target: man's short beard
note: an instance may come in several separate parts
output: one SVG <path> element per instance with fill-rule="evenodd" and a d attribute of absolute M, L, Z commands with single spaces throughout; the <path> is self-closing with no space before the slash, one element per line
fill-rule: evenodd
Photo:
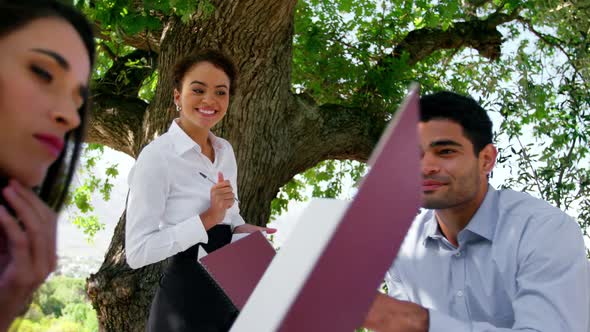
<path fill-rule="evenodd" d="M 465 200 L 454 201 L 450 201 L 443 199 L 436 199 L 434 200 L 424 199 L 422 203 L 422 207 L 427 209 L 438 210 L 452 208 L 456 206 L 458 206 L 465 202 Z"/>
<path fill-rule="evenodd" d="M 473 199 L 477 194 L 481 184 L 479 176 L 477 172 L 477 168 L 474 168 L 470 174 L 466 174 L 455 182 L 455 186 L 461 186 L 454 189 L 460 188 L 464 190 L 460 190 L 448 191 L 446 194 L 439 197 L 432 197 L 428 198 L 428 196 L 423 194 L 422 207 L 436 210 L 447 209 L 459 206 Z M 469 191 L 464 191 L 466 188 Z M 449 187 L 449 189 L 453 189 L 453 188 Z"/>

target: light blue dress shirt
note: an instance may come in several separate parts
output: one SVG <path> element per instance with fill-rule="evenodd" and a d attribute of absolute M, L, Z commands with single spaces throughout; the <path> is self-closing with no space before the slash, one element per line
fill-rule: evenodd
<path fill-rule="evenodd" d="M 587 332 L 590 308 L 589 271 L 582 234 L 578 224 L 570 217 L 560 210 L 527 194 L 510 190 L 496 190 L 490 186 L 482 204 L 465 229 L 458 234 L 459 247 L 454 247 L 440 232 L 433 210 L 423 211 L 413 223 L 400 249 L 397 259 L 388 271 L 385 279 L 390 295 L 401 300 L 412 301 L 430 310 L 429 332 L 499 331 Z"/>

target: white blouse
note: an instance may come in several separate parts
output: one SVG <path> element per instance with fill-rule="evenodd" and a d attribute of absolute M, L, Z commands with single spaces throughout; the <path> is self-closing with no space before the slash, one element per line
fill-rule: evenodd
<path fill-rule="evenodd" d="M 125 249 L 127 261 L 130 267 L 136 269 L 165 259 L 189 248 L 199 242 L 208 243 L 207 233 L 199 216 L 210 207 L 210 190 L 213 184 L 199 174 L 200 171 L 217 183 L 217 172 L 222 172 L 225 179 L 229 180 L 237 198 L 237 166 L 235 156 L 230 143 L 209 133 L 209 137 L 215 152 L 215 159 L 213 163 L 201 151 L 200 146 L 183 131 L 174 120 L 167 132 L 153 141 L 142 150 L 128 177 L 129 191 L 126 214 Z M 228 210 L 222 223 L 235 227 L 245 223 L 239 212 L 238 201 Z"/>

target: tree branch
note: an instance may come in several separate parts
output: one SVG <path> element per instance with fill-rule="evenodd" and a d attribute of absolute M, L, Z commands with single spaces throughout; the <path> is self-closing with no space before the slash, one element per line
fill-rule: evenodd
<path fill-rule="evenodd" d="M 318 105 L 306 94 L 294 95 L 295 110 L 287 121 L 291 123 L 288 141 L 291 145 L 289 154 L 299 156 L 295 158 L 290 158 L 290 162 L 297 160 L 298 165 L 293 165 L 291 177 L 311 167 L 324 160 L 329 159 L 367 161 L 374 147 L 378 141 L 388 121 L 389 113 L 369 108 L 366 109 L 333 104 Z"/>
<path fill-rule="evenodd" d="M 451 27 L 446 30 L 439 28 L 424 28 L 410 31 L 398 45 L 394 47 L 392 53 L 380 58 L 370 71 L 378 74 L 372 78 L 359 90 L 369 94 L 378 90 L 380 77 L 386 76 L 399 69 L 397 60 L 407 55 L 407 65 L 412 66 L 440 50 L 448 49 L 459 50 L 466 46 L 477 50 L 480 55 L 491 60 L 496 60 L 500 57 L 503 37 L 496 27 L 502 24 L 517 19 L 518 15 L 518 9 L 509 14 L 496 12 L 482 20 L 476 19 L 469 21 L 457 22 Z"/>
<path fill-rule="evenodd" d="M 129 98 L 113 95 L 94 95 L 92 98 L 92 110 L 86 140 L 89 143 L 98 143 L 119 151 L 123 152 L 135 158 L 137 157 L 139 148 L 139 142 L 142 136 L 142 125 L 143 116 L 148 105 L 147 103 L 138 98 Z"/>
<path fill-rule="evenodd" d="M 560 187 L 563 182 L 563 178 L 567 169 L 571 168 L 573 165 L 572 161 L 573 153 L 575 147 L 577 142 L 578 137 L 575 137 L 572 141 L 571 145 L 566 156 L 565 157 L 565 165 L 562 164 L 560 168 L 560 172 L 558 177 L 557 186 Z"/>
<path fill-rule="evenodd" d="M 500 25 L 515 20 L 518 16 L 518 10 L 510 14 L 496 13 L 492 14 L 483 20 L 475 20 L 455 23 L 452 27 L 446 30 L 427 28 L 414 30 L 407 34 L 405 38 L 394 48 L 393 53 L 388 56 L 398 58 L 407 52 L 409 55 L 409 64 L 413 65 L 439 50 L 461 48 L 466 46 L 476 49 L 480 55 L 491 60 L 495 60 L 499 58 L 501 54 L 501 45 L 503 41 L 502 34 L 496 29 Z"/>
<path fill-rule="evenodd" d="M 517 135 L 516 138 L 518 142 L 522 152 L 524 158 L 534 178 L 537 188 L 542 199 L 546 200 L 545 194 L 539 181 L 539 176 L 534 166 L 532 165 L 531 158 L 528 154 L 526 149 Z"/>
<path fill-rule="evenodd" d="M 118 58 L 101 79 L 95 81 L 92 87 L 93 94 L 92 99 L 93 105 L 87 138 L 87 142 L 99 143 L 125 153 L 133 157 L 137 155 L 139 148 L 143 118 L 148 104 L 137 97 L 145 79 L 150 76 L 154 69 L 149 64 L 154 62 L 153 58 L 154 54 L 140 50 L 136 50 L 128 55 Z"/>

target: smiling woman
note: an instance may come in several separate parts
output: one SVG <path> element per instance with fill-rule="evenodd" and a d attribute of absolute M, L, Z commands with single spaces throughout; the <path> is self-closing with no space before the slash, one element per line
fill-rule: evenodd
<path fill-rule="evenodd" d="M 16 315 L 23 310 L 32 293 L 55 267 L 56 261 L 55 239 L 56 229 L 56 215 L 62 205 L 78 159 L 83 138 L 88 92 L 88 83 L 94 58 L 94 41 L 91 28 L 85 18 L 73 8 L 52 0 L 0 0 L 0 145 L 0 256 L 0 331 L 4 331 Z"/>
<path fill-rule="evenodd" d="M 245 224 L 239 212 L 236 187 L 237 181 L 237 165 L 232 147 L 228 141 L 214 135 L 210 129 L 223 119 L 228 109 L 230 96 L 236 89 L 236 70 L 231 60 L 217 50 L 204 50 L 188 56 L 178 62 L 173 73 L 175 88 L 173 92 L 174 100 L 179 117 L 173 121 L 168 131 L 144 148 L 129 175 L 129 195 L 127 208 L 125 252 L 128 264 L 135 269 L 172 257 L 163 277 L 151 307 L 147 331 L 183 332 L 188 331 L 228 331 L 237 312 L 221 297 L 197 260 L 205 251 L 210 252 L 230 242 L 233 233 L 249 233 L 262 230 L 272 233 L 276 230 Z"/>

